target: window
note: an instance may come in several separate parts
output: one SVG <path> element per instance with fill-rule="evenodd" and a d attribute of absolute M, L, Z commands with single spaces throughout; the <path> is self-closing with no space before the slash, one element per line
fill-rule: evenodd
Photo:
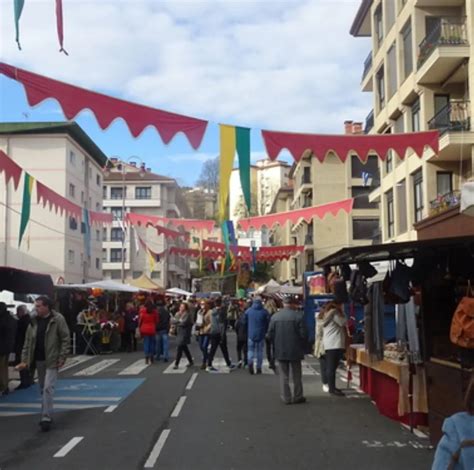
<path fill-rule="evenodd" d="M 113 241 L 122 241 L 123 239 L 123 230 L 120 228 L 115 227 L 111 229 L 111 235 L 110 240 Z"/>
<path fill-rule="evenodd" d="M 111 274 L 111 279 L 116 280 L 121 279 L 121 272 L 119 271 L 112 271 Z"/>
<path fill-rule="evenodd" d="M 453 189 L 452 186 L 452 176 L 453 176 L 452 172 L 437 172 L 437 195 L 440 196 L 445 195 L 451 193 Z"/>
<path fill-rule="evenodd" d="M 103 228 L 102 233 L 102 241 L 106 241 L 107 239 L 107 229 L 105 228 Z"/>
<path fill-rule="evenodd" d="M 419 97 L 413 104 L 411 107 L 411 115 L 412 132 L 419 132 L 421 128 L 420 127 L 420 102 Z"/>
<path fill-rule="evenodd" d="M 415 222 L 419 222 L 423 217 L 423 211 L 424 207 L 423 202 L 423 182 L 422 169 L 412 175 L 413 181 L 414 204 L 415 218 L 414 216 Z"/>
<path fill-rule="evenodd" d="M 403 178 L 396 186 L 397 202 L 398 224 L 398 233 L 401 234 L 407 232 L 407 215 L 406 192 L 406 182 Z"/>
<path fill-rule="evenodd" d="M 396 50 L 396 43 L 393 43 L 389 50 L 387 54 L 388 72 L 388 94 L 389 98 L 392 97 L 397 90 L 397 73 Z"/>
<path fill-rule="evenodd" d="M 74 264 L 75 262 L 75 254 L 73 250 L 68 250 L 68 260 L 70 264 Z"/>
<path fill-rule="evenodd" d="M 391 28 L 395 22 L 395 17 L 396 15 L 395 11 L 396 1 L 394 0 L 389 0 L 385 2 L 385 13 L 387 29 L 387 33 Z"/>
<path fill-rule="evenodd" d="M 69 197 L 74 198 L 75 196 L 75 185 L 71 183 L 69 185 Z"/>
<path fill-rule="evenodd" d="M 385 169 L 387 174 L 391 172 L 393 169 L 393 153 L 392 149 L 389 149 L 387 153 L 385 164 Z"/>
<path fill-rule="evenodd" d="M 159 271 L 153 271 L 151 274 L 151 278 L 154 279 L 161 279 L 161 272 Z"/>
<path fill-rule="evenodd" d="M 377 8 L 374 14 L 374 19 L 376 34 L 377 45 L 381 45 L 380 44 L 383 39 L 383 19 L 382 4 L 380 4 Z"/>
<path fill-rule="evenodd" d="M 101 211 L 101 207 L 100 203 L 96 203 L 96 211 L 99 212 Z"/>
<path fill-rule="evenodd" d="M 378 105 L 380 110 L 384 108 L 385 104 L 385 84 L 384 71 L 384 67 L 382 66 L 378 71 L 376 75 L 377 92 L 378 96 Z"/>
<path fill-rule="evenodd" d="M 135 278 L 140 277 L 143 273 L 143 271 L 133 271 L 133 278 Z"/>
<path fill-rule="evenodd" d="M 111 187 L 110 192 L 110 198 L 113 199 L 123 199 L 124 196 L 123 195 L 124 188 L 120 187 Z"/>
<path fill-rule="evenodd" d="M 151 199 L 151 187 L 136 187 L 135 190 L 135 198 L 138 199 Z"/>
<path fill-rule="evenodd" d="M 101 237 L 100 236 L 100 230 L 96 230 L 96 241 L 100 241 Z"/>
<path fill-rule="evenodd" d="M 390 238 L 394 237 L 395 233 L 394 211 L 394 207 L 393 190 L 389 190 L 386 194 L 386 198 L 387 220 L 387 237 Z"/>
<path fill-rule="evenodd" d="M 107 186 L 103 186 L 103 199 L 107 199 Z"/>
<path fill-rule="evenodd" d="M 99 174 L 97 174 L 96 177 L 96 182 L 97 186 L 99 186 L 100 188 L 101 183 L 101 179 Z"/>
<path fill-rule="evenodd" d="M 379 228 L 379 223 L 378 219 L 352 219 L 353 237 L 354 240 L 365 240 L 374 239 L 378 236 Z"/>
<path fill-rule="evenodd" d="M 401 33 L 402 35 L 403 58 L 404 78 L 406 78 L 410 75 L 413 70 L 413 56 L 412 37 L 411 20 L 408 20 Z"/>
<path fill-rule="evenodd" d="M 90 163 L 88 166 L 89 180 L 93 179 L 92 178 L 92 166 Z"/>
<path fill-rule="evenodd" d="M 105 262 L 107 261 L 107 249 L 102 249 L 102 261 Z"/>
<path fill-rule="evenodd" d="M 122 249 L 120 248 L 112 248 L 110 251 L 110 262 L 121 262 L 122 260 Z M 125 255 L 125 249 L 124 251 L 124 257 Z"/>
<path fill-rule="evenodd" d="M 379 164 L 378 157 L 373 155 L 369 156 L 366 163 L 364 163 L 355 155 L 351 155 L 351 174 L 352 178 L 363 178 L 363 173 L 367 173 L 372 179 L 372 186 L 378 186 L 380 178 L 379 175 Z"/>
<path fill-rule="evenodd" d="M 369 202 L 369 195 L 372 190 L 372 187 L 357 186 L 353 186 L 351 190 L 352 192 L 352 196 L 354 199 L 354 204 L 353 209 L 376 209 L 378 206 L 378 204 Z"/>
<path fill-rule="evenodd" d="M 77 230 L 78 226 L 77 221 L 74 217 L 69 217 L 69 228 L 72 230 Z"/>
<path fill-rule="evenodd" d="M 95 258 L 95 266 L 98 271 L 100 268 L 100 260 L 99 258 Z"/>
<path fill-rule="evenodd" d="M 72 151 L 70 151 L 69 154 L 69 160 L 70 164 L 75 166 L 76 162 L 76 156 L 74 152 Z"/>
<path fill-rule="evenodd" d="M 123 212 L 121 207 L 113 207 L 111 208 L 111 212 L 112 214 L 114 219 L 122 220 L 123 218 Z"/>
<path fill-rule="evenodd" d="M 306 166 L 303 170 L 302 183 L 303 184 L 310 184 L 311 182 L 311 167 Z"/>

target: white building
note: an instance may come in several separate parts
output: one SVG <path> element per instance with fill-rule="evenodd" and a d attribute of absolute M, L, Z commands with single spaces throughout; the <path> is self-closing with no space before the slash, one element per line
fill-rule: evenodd
<path fill-rule="evenodd" d="M 126 226 L 124 243 L 122 247 L 123 228 L 122 224 L 127 212 L 151 216 L 178 217 L 189 217 L 188 208 L 177 183 L 173 178 L 156 174 L 145 168 L 140 168 L 134 163 L 128 164 L 115 159 L 111 159 L 113 166 L 105 177 L 103 191 L 104 209 L 114 214 L 114 221 L 111 227 L 103 230 L 103 250 L 102 254 L 104 278 L 122 280 L 122 264 L 124 280 L 138 277 L 145 274 L 161 287 L 188 287 L 189 271 L 189 260 L 175 254 L 168 254 L 152 264 L 143 246 L 139 246 L 136 233 L 151 251 L 161 253 L 173 246 L 188 246 L 184 239 L 167 239 L 162 235 L 158 235 L 156 229 L 141 227 L 131 231 Z M 122 249 L 124 253 L 124 263 L 122 263 Z"/>
<path fill-rule="evenodd" d="M 20 247 L 19 243 L 19 232 L 23 192 L 23 177 L 16 191 L 11 181 L 6 188 L 4 176 L 0 175 L 0 256 L 1 264 L 31 271 L 50 274 L 56 283 L 61 277 L 67 283 L 87 282 L 102 279 L 101 250 L 101 231 L 99 226 L 92 226 L 89 257 L 82 223 L 77 220 L 44 208 L 36 203 L 36 189 L 32 190 L 30 219 Z M 102 211 L 102 169 L 106 161 L 106 156 L 80 127 L 76 122 L 28 122 L 24 123 L 0 123 L 0 148 L 21 167 L 33 177 L 60 195 L 82 207 L 97 211 Z"/>

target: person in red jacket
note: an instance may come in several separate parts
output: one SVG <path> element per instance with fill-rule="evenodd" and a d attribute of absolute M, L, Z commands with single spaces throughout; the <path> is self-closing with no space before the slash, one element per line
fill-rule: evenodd
<path fill-rule="evenodd" d="M 155 336 L 156 332 L 156 326 L 159 320 L 158 313 L 151 300 L 146 300 L 145 305 L 140 308 L 139 317 L 139 331 L 144 340 L 144 351 L 146 362 L 146 364 L 153 363 L 156 352 L 156 340 Z"/>

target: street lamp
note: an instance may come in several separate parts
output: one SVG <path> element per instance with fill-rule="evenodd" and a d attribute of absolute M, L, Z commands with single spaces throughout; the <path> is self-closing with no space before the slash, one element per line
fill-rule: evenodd
<path fill-rule="evenodd" d="M 125 279 L 125 204 L 126 184 L 125 177 L 126 179 L 127 170 L 133 162 L 139 161 L 140 165 L 138 173 L 141 179 L 145 176 L 146 172 L 145 164 L 141 158 L 137 156 L 132 156 L 125 160 L 117 158 L 115 163 L 110 159 L 108 159 L 104 168 L 104 175 L 107 176 L 111 173 L 110 169 L 113 168 L 117 169 L 122 174 L 122 208 L 121 212 L 122 218 L 122 222 L 121 226 L 122 230 L 121 259 L 121 282 L 124 283 Z M 136 169 L 136 164 L 132 166 Z M 108 166 L 110 162 L 111 166 Z"/>

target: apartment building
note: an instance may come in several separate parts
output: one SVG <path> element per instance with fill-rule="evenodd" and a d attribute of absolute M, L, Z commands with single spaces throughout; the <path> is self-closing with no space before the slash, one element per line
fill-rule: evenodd
<path fill-rule="evenodd" d="M 459 193 L 462 183 L 473 177 L 474 157 L 474 134 L 471 124 L 471 104 L 474 87 L 474 12 L 474 2 L 470 0 L 362 0 L 350 31 L 354 37 L 371 37 L 372 47 L 364 64 L 361 86 L 363 91 L 373 92 L 373 109 L 366 121 L 366 131 L 372 133 L 400 133 L 438 129 L 440 134 L 440 147 L 438 155 L 427 149 L 421 159 L 412 153 L 402 160 L 394 153 L 389 154 L 385 162 L 380 162 L 381 183 L 379 188 L 371 194 L 370 201 L 380 201 L 382 237 L 384 242 L 412 240 L 417 238 L 416 227 L 430 222 L 446 209 L 454 209 L 449 234 L 466 233 L 468 220 L 459 218 Z"/>
<path fill-rule="evenodd" d="M 183 196 L 190 211 L 191 217 L 195 219 L 212 219 L 216 217 L 218 208 L 217 207 L 217 194 L 215 191 L 205 188 L 197 187 L 195 188 L 183 188 Z"/>
<path fill-rule="evenodd" d="M 172 287 L 188 288 L 189 276 L 189 261 L 181 256 L 169 253 L 152 263 L 145 249 L 140 244 L 138 237 L 155 253 L 161 253 L 173 246 L 188 247 L 187 243 L 183 238 L 168 239 L 161 235 L 152 227 L 140 227 L 133 229 L 123 224 L 127 213 L 134 213 L 152 216 L 161 216 L 175 218 L 190 216 L 189 210 L 177 182 L 172 178 L 154 173 L 143 165 L 133 161 L 128 163 L 112 157 L 110 168 L 105 177 L 103 188 L 104 210 L 111 212 L 115 218 L 111 227 L 104 228 L 102 254 L 104 278 L 118 280 L 136 278 L 146 273 L 155 283 L 165 288 Z"/>
<path fill-rule="evenodd" d="M 91 227 L 90 242 L 83 223 L 73 217 L 69 217 L 37 204 L 36 189 L 32 193 L 30 219 L 20 247 L 19 242 L 19 232 L 23 193 L 23 177 L 18 190 L 10 183 L 6 188 L 3 176 L 0 176 L 0 254 L 1 264 L 31 271 L 50 274 L 54 282 L 79 283 L 102 279 L 101 244 L 101 229 L 95 225 Z M 102 168 L 106 161 L 106 156 L 76 122 L 14 122 L 0 124 L 0 148 L 21 167 L 37 180 L 77 205 L 95 211 L 102 211 Z"/>

